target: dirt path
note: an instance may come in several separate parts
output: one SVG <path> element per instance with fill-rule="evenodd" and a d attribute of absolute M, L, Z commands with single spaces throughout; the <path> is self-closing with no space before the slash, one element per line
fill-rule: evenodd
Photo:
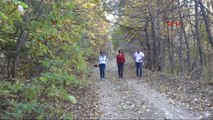
<path fill-rule="evenodd" d="M 99 80 L 99 68 L 95 69 L 96 76 L 97 80 L 96 85 L 96 91 L 98 95 L 99 99 L 99 107 L 101 115 L 100 116 L 101 119 L 139 119 L 137 118 L 144 119 L 199 119 L 201 115 L 193 113 L 182 107 L 174 104 L 172 100 L 168 98 L 164 95 L 150 88 L 150 87 L 146 82 L 146 78 L 138 79 L 131 77 L 126 73 L 125 79 L 121 79 L 117 77 L 117 67 L 114 59 L 108 59 L 106 72 L 107 74 L 107 78 L 104 82 Z M 129 62 L 133 62 L 130 59 Z"/>

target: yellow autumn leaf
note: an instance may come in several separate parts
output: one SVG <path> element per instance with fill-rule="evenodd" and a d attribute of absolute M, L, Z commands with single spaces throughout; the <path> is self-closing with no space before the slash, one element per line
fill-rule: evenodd
<path fill-rule="evenodd" d="M 81 6 L 84 8 L 90 9 L 96 6 L 94 3 L 86 3 Z"/>
<path fill-rule="evenodd" d="M 95 47 L 96 44 L 94 40 L 90 40 L 90 44 L 94 45 Z"/>
<path fill-rule="evenodd" d="M 93 39 L 95 39 L 95 34 L 91 32 L 88 32 L 89 36 Z"/>

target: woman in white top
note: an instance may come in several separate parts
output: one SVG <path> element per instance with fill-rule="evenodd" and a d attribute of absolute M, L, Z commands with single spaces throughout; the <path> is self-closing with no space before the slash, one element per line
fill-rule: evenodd
<path fill-rule="evenodd" d="M 99 60 L 99 64 L 100 74 L 100 78 L 101 80 L 105 80 L 105 75 L 106 61 L 106 56 L 103 51 L 100 51 Z"/>

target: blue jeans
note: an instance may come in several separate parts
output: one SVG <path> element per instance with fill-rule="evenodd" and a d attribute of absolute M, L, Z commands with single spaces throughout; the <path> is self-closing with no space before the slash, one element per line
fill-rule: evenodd
<path fill-rule="evenodd" d="M 100 74 L 100 78 L 105 78 L 105 71 L 106 65 L 104 64 L 99 64 Z"/>
<path fill-rule="evenodd" d="M 140 77 L 142 77 L 142 63 L 140 62 L 135 62 L 136 66 L 136 75 L 139 76 L 139 70 L 140 72 Z"/>

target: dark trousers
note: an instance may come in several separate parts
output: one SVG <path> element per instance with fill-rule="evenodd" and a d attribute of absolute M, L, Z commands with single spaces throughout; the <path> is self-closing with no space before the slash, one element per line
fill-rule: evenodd
<path fill-rule="evenodd" d="M 118 63 L 118 73 L 119 77 L 123 77 L 124 64 L 125 63 Z"/>
<path fill-rule="evenodd" d="M 139 62 L 134 63 L 136 64 L 136 75 L 139 76 L 139 71 L 140 73 L 141 78 L 142 76 L 142 64 L 143 63 Z"/>
<path fill-rule="evenodd" d="M 100 73 L 100 77 L 103 78 L 105 78 L 105 71 L 106 65 L 104 64 L 99 64 Z"/>

